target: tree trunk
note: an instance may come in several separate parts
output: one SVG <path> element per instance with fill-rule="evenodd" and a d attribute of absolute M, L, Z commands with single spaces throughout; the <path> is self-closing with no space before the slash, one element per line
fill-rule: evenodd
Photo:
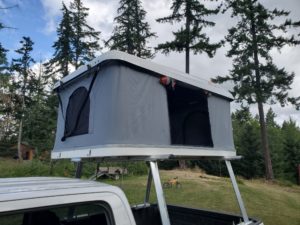
<path fill-rule="evenodd" d="M 190 59 L 189 54 L 190 56 L 190 50 L 189 46 L 190 42 L 190 17 L 189 13 L 190 11 L 190 7 L 188 3 L 187 2 L 186 9 L 186 32 L 187 38 L 186 36 L 185 51 L 185 62 L 186 60 L 185 71 L 187 73 L 189 73 L 189 69 Z"/>
<path fill-rule="evenodd" d="M 185 71 L 187 73 L 189 73 L 189 48 L 186 48 L 186 57 L 185 55 L 186 60 Z"/>
<path fill-rule="evenodd" d="M 273 173 L 271 157 L 269 147 L 267 132 L 267 130 L 264 113 L 263 105 L 260 101 L 258 104 L 260 128 L 262 144 L 263 154 L 264 152 L 265 169 L 266 179 L 268 180 L 272 180 L 274 179 L 274 175 Z"/>
<path fill-rule="evenodd" d="M 136 30 L 137 28 L 136 32 L 137 38 L 136 43 L 137 41 L 136 45 L 137 51 L 137 56 L 140 57 L 142 56 L 141 47 L 141 36 L 140 25 L 138 24 L 140 21 L 139 19 L 138 4 L 139 3 L 135 2 L 135 17 L 137 25 L 136 26 Z"/>
<path fill-rule="evenodd" d="M 17 146 L 18 150 L 18 158 L 19 162 L 22 162 L 23 160 L 21 148 L 22 132 L 23 120 L 23 116 L 20 121 L 18 136 L 18 142 Z"/>
<path fill-rule="evenodd" d="M 264 157 L 265 165 L 265 175 L 267 180 L 273 180 L 274 178 L 270 153 L 268 140 L 267 133 L 265 118 L 264 114 L 263 103 L 264 98 L 261 92 L 261 78 L 259 66 L 258 51 L 257 39 L 256 34 L 256 25 L 254 16 L 252 3 L 248 6 L 251 11 L 251 26 L 250 31 L 252 36 L 253 52 L 254 66 L 256 89 L 256 99 L 258 104 L 259 118 L 261 135 L 262 147 Z"/>
<path fill-rule="evenodd" d="M 18 151 L 18 158 L 19 162 L 22 162 L 23 160 L 21 148 L 22 135 L 23 127 L 23 123 L 25 103 L 25 94 L 23 90 L 22 103 L 22 109 L 21 107 L 22 112 L 19 126 L 18 139 L 18 145 L 17 143 Z M 27 82 L 26 79 L 25 82 Z M 24 87 L 23 88 L 24 90 Z"/>
<path fill-rule="evenodd" d="M 188 73 L 190 72 L 189 68 L 190 60 L 190 50 L 189 46 L 190 42 L 190 13 L 189 15 L 190 10 L 190 6 L 188 2 L 187 1 L 186 10 L 186 32 L 187 38 L 186 36 L 185 51 L 185 72 Z M 180 169 L 185 169 L 187 168 L 186 161 L 184 160 L 180 160 L 178 161 Z"/>
<path fill-rule="evenodd" d="M 178 161 L 179 165 L 179 168 L 184 170 L 185 169 L 187 168 L 186 163 L 186 161 L 184 160 L 180 160 Z"/>
<path fill-rule="evenodd" d="M 75 70 L 77 70 L 79 66 L 78 60 L 79 62 L 79 57 L 77 53 L 76 52 L 75 61 Z"/>

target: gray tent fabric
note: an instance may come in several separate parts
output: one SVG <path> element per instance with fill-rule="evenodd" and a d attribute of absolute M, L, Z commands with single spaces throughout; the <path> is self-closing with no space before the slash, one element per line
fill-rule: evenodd
<path fill-rule="evenodd" d="M 136 64 L 132 64 L 127 60 L 113 58 L 100 61 L 92 67 L 80 68 L 67 79 L 62 79 L 67 82 L 56 86 L 60 99 L 55 143 L 51 158 L 102 157 L 115 157 L 140 156 L 147 157 L 155 155 L 171 155 L 179 157 L 207 156 L 218 157 L 231 157 L 236 155 L 233 139 L 230 109 L 230 101 L 229 94 L 222 95 L 223 91 L 208 82 L 209 90 L 219 90 L 214 93 L 203 88 L 206 84 L 202 79 L 200 83 L 191 84 L 195 77 L 191 78 L 173 70 L 156 65 L 156 70 L 151 71 L 149 65 L 146 60 L 138 59 Z M 162 84 L 160 78 L 170 74 L 158 73 L 159 70 L 166 72 L 171 71 L 175 77 L 181 78 L 174 81 L 175 86 Z M 83 104 L 85 97 L 88 104 Z M 127 56 L 122 52 L 121 57 Z M 86 108 L 81 109 L 82 104 Z"/>
<path fill-rule="evenodd" d="M 223 98 L 217 97 L 211 94 L 208 98 L 208 106 L 210 118 L 210 122 L 212 135 L 214 146 L 216 150 L 220 149 L 232 151 L 235 151 L 233 140 L 232 126 L 230 110 L 230 102 L 227 100 Z"/>
<path fill-rule="evenodd" d="M 170 145 L 170 137 L 167 98 L 165 89 L 159 82 L 158 78 L 133 69 L 120 64 L 111 64 L 102 68 L 97 75 L 94 86 L 91 92 L 90 99 L 89 133 L 81 135 L 69 137 L 64 141 L 61 141 L 64 131 L 64 126 L 65 122 L 63 116 L 59 112 L 57 132 L 54 151 L 61 150 L 65 151 L 87 146 L 114 144 L 132 144 L 155 145 Z M 68 103 L 69 98 L 76 89 L 81 86 L 88 88 L 91 81 L 91 76 L 86 76 L 79 79 L 64 88 L 60 93 L 63 104 Z M 66 106 L 64 105 L 63 108 L 65 114 Z"/>

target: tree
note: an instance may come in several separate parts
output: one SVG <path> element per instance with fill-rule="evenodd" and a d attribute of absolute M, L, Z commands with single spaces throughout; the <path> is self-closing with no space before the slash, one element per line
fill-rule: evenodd
<path fill-rule="evenodd" d="M 3 88 L 7 86 L 8 78 L 8 64 L 6 54 L 9 51 L 3 47 L 1 43 L 0 44 L 0 85 L 0 90 L 1 98 L 0 98 L 2 101 L 4 92 Z M 4 24 L 0 22 L 0 30 L 4 28 L 5 28 Z"/>
<path fill-rule="evenodd" d="M 283 126 L 282 124 L 283 142 L 284 147 L 283 150 L 283 156 L 282 161 L 284 162 L 283 171 L 285 178 L 296 183 L 297 181 L 297 167 L 300 163 L 300 129 L 292 119 L 288 120 L 290 121 L 284 121 Z"/>
<path fill-rule="evenodd" d="M 112 50 L 118 50 L 122 51 L 144 58 L 149 58 L 153 57 L 153 53 L 152 53 L 150 48 L 146 46 L 148 41 L 151 37 L 155 37 L 155 33 L 150 32 L 150 28 L 149 24 L 145 20 L 146 12 L 142 8 L 140 0 L 120 0 L 120 6 L 117 11 L 118 15 L 114 20 L 117 24 L 114 28 L 112 35 L 106 43 L 106 45 Z"/>
<path fill-rule="evenodd" d="M 8 51 L 3 47 L 1 43 L 0 44 L 0 125 L 1 129 L 0 134 L 0 138 L 1 142 L 4 142 L 9 143 L 11 140 L 14 132 L 13 129 L 12 122 L 11 124 L 12 118 L 13 108 L 12 93 L 10 92 L 11 88 L 10 80 L 11 76 L 10 70 L 7 59 L 6 54 Z M 13 29 L 13 28 L 7 26 L 1 22 L 0 23 L 0 30 L 5 29 Z M 17 6 L 15 5 L 11 6 L 5 7 L 0 7 L 0 10 L 5 10 L 13 8 Z"/>
<path fill-rule="evenodd" d="M 0 74 L 2 75 L 4 72 L 5 74 L 7 73 L 3 71 L 7 71 L 8 65 L 6 54 L 7 51 L 9 51 L 4 48 L 3 47 L 1 43 L 0 44 Z"/>
<path fill-rule="evenodd" d="M 48 76 L 44 73 L 44 69 L 42 63 L 39 63 L 39 68 L 35 75 L 35 79 L 31 79 L 29 83 L 30 89 L 34 90 L 34 92 L 30 97 L 30 105 L 27 105 L 27 108 L 24 113 L 24 124 L 23 139 L 35 147 L 37 153 L 42 151 L 51 149 L 53 147 L 53 143 L 56 124 L 57 110 L 57 104 L 56 97 L 52 92 L 47 85 L 49 85 L 49 81 Z"/>
<path fill-rule="evenodd" d="M 13 62 L 11 67 L 13 71 L 14 71 L 16 75 L 16 79 L 14 80 L 14 84 L 17 92 L 16 97 L 17 102 L 20 104 L 19 109 L 16 113 L 16 118 L 18 118 L 20 122 L 19 121 L 18 144 L 18 152 L 19 160 L 22 161 L 22 156 L 20 146 L 21 148 L 22 134 L 23 127 L 25 108 L 26 104 L 30 105 L 29 104 L 30 97 L 29 99 L 30 94 L 34 93 L 34 90 L 30 89 L 30 81 L 34 78 L 34 74 L 31 69 L 31 65 L 36 61 L 30 55 L 33 49 L 33 44 L 32 40 L 28 37 L 23 37 L 19 44 L 23 45 L 18 49 L 15 52 L 20 55 L 20 58 L 14 59 L 11 61 Z"/>
<path fill-rule="evenodd" d="M 210 57 L 213 57 L 217 49 L 221 47 L 221 43 L 210 43 L 209 37 L 204 33 L 203 29 L 206 27 L 213 27 L 215 23 L 207 20 L 204 18 L 209 16 L 216 15 L 219 11 L 219 7 L 215 9 L 209 9 L 203 4 L 196 0 L 173 0 L 172 7 L 171 5 L 172 14 L 169 16 L 157 19 L 157 21 L 163 23 L 167 22 L 172 24 L 176 22 L 178 23 L 185 20 L 185 25 L 181 27 L 177 32 L 173 32 L 174 40 L 169 42 L 164 43 L 157 46 L 156 50 L 162 50 L 163 53 L 167 54 L 172 51 L 185 52 L 186 66 L 186 73 L 189 73 L 190 51 L 192 51 L 196 54 L 204 52 Z"/>
<path fill-rule="evenodd" d="M 288 97 L 288 91 L 293 81 L 294 73 L 289 73 L 283 68 L 278 68 L 273 62 L 270 51 L 274 49 L 280 50 L 284 45 L 294 45 L 299 43 L 294 36 L 287 37 L 286 30 L 294 23 L 287 19 L 282 24 L 276 24 L 280 17 L 287 17 L 290 13 L 285 11 L 276 9 L 272 10 L 267 9 L 256 0 L 226 0 L 227 4 L 227 9 L 231 9 L 232 17 L 237 17 L 239 20 L 237 24 L 229 30 L 226 40 L 230 45 L 230 49 L 227 54 L 228 57 L 233 57 L 233 68 L 227 76 L 219 76 L 212 81 L 220 83 L 231 81 L 235 84 L 232 92 L 237 101 L 241 102 L 245 101 L 249 104 L 257 103 L 258 106 L 260 129 L 263 153 L 264 153 L 266 179 L 271 180 L 274 178 L 267 134 L 267 130 L 263 105 L 267 103 L 273 104 L 278 102 L 283 106 L 289 103 L 295 104 L 298 109 L 300 107 L 299 98 Z"/>
<path fill-rule="evenodd" d="M 6 54 L 7 50 L 3 47 L 1 43 L 0 44 L 0 128 L 1 126 L 0 133 L 0 140 L 3 141 L 7 141 L 7 140 L 10 135 L 10 131 L 11 131 L 9 122 L 11 114 L 11 111 L 9 107 L 11 102 L 11 97 L 9 93 L 9 79 L 10 77 L 8 65 Z"/>
<path fill-rule="evenodd" d="M 243 157 L 242 159 L 235 162 L 233 162 L 237 172 L 237 174 L 242 176 L 248 179 L 253 178 L 261 177 L 263 173 L 263 160 L 262 156 L 261 151 L 259 151 L 261 143 L 259 137 L 259 125 L 257 119 L 253 118 L 248 107 L 241 106 L 243 107 L 232 114 L 233 131 L 234 137 L 234 141 L 238 155 L 242 155 Z"/>
<path fill-rule="evenodd" d="M 276 115 L 272 108 L 270 107 L 266 115 L 266 123 L 268 128 L 274 127 L 277 128 L 280 126 L 276 123 L 275 119 L 276 117 Z"/>
<path fill-rule="evenodd" d="M 3 94 L 3 88 L 6 87 L 8 80 L 9 76 L 8 69 L 8 64 L 6 54 L 8 50 L 4 49 L 1 43 L 0 44 L 0 85 L 0 93 Z"/>
<path fill-rule="evenodd" d="M 53 58 L 48 61 L 50 62 L 45 63 L 46 69 L 46 73 L 50 76 L 54 77 L 53 76 L 58 73 L 64 76 L 68 75 L 70 71 L 70 66 L 71 66 L 73 62 L 74 54 L 72 50 L 72 38 L 74 37 L 74 33 L 72 25 L 72 19 L 70 13 L 70 12 L 63 2 L 62 5 L 62 10 L 61 8 L 62 14 L 63 14 L 62 19 L 57 29 L 57 33 L 58 39 L 54 43 L 52 47 L 56 50 L 55 51 L 53 55 Z"/>
<path fill-rule="evenodd" d="M 91 60 L 95 57 L 95 52 L 101 49 L 99 43 L 98 43 L 100 32 L 95 31 L 94 29 L 87 24 L 86 19 L 88 15 L 88 8 L 84 7 L 81 0 L 73 0 L 70 5 L 70 9 L 72 21 L 72 27 L 74 34 L 72 39 L 73 57 L 73 62 L 76 70 L 80 66 L 87 62 Z"/>
<path fill-rule="evenodd" d="M 272 109 L 271 107 L 267 112 L 266 117 L 266 123 L 267 127 L 269 144 L 272 162 L 272 167 L 274 171 L 274 175 L 278 178 L 284 178 L 283 169 L 284 162 L 283 161 L 283 155 L 284 157 L 283 148 L 283 141 L 284 143 L 282 132 L 280 126 L 275 122 L 276 115 Z"/>

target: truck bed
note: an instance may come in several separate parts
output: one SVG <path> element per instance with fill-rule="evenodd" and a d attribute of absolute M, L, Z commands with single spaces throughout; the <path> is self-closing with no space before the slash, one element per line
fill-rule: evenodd
<path fill-rule="evenodd" d="M 170 219 L 171 225 L 237 225 L 242 221 L 242 217 L 238 215 L 217 212 L 199 209 L 190 208 L 172 205 L 167 206 Z M 159 211 L 157 205 L 152 205 L 144 207 L 133 207 L 132 210 L 137 225 L 161 225 L 161 221 Z M 261 221 L 251 218 L 251 225 L 257 225 L 262 224 Z"/>

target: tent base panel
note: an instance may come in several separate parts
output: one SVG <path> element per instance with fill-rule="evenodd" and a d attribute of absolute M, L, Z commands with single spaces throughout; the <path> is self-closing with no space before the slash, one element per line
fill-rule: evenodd
<path fill-rule="evenodd" d="M 108 160 L 110 159 L 137 160 L 170 159 L 185 159 L 206 157 L 211 158 L 232 158 L 236 157 L 236 150 L 228 150 L 205 148 L 199 147 L 173 146 L 169 147 L 153 146 L 134 146 L 112 145 L 107 145 L 105 146 L 96 146 L 89 148 L 83 148 L 71 150 L 58 150 L 52 151 L 51 156 L 52 159 L 62 159 L 85 158 L 104 158 Z"/>

